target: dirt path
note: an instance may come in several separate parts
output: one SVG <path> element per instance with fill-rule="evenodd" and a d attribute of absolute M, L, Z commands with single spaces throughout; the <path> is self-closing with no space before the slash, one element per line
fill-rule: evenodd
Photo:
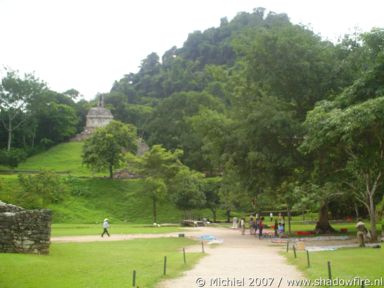
<path fill-rule="evenodd" d="M 208 255 L 201 260 L 193 269 L 185 272 L 182 277 L 176 279 L 163 281 L 158 286 L 158 288 L 228 287 L 296 287 L 287 285 L 287 280 L 296 280 L 303 279 L 303 275 L 294 267 L 288 264 L 283 256 L 279 255 L 279 251 L 282 251 L 282 247 L 273 246 L 270 241 L 266 239 L 260 240 L 252 235 L 240 235 L 240 231 L 223 228 L 211 228 L 205 227 L 198 231 L 191 233 L 186 232 L 186 236 L 194 236 L 206 234 L 211 235 L 223 240 L 223 244 L 215 245 L 212 247 L 205 245 L 205 250 Z"/>
<path fill-rule="evenodd" d="M 129 240 L 136 239 L 151 238 L 174 237 L 178 237 L 179 232 L 174 232 L 174 233 L 152 234 L 112 234 L 111 237 L 106 236 L 102 237 L 99 235 L 74 236 L 69 236 L 51 237 L 51 242 L 54 243 L 61 243 L 76 242 L 80 243 L 83 242 L 116 241 Z"/>

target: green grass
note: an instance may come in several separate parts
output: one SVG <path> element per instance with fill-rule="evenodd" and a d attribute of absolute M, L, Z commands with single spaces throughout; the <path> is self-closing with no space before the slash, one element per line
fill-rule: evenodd
<path fill-rule="evenodd" d="M 140 225 L 114 224 L 112 222 L 109 232 L 112 234 L 155 234 L 175 232 L 183 231 L 183 229 L 179 227 L 173 226 L 169 226 L 155 227 L 151 225 L 146 226 Z M 99 224 L 52 224 L 52 228 L 51 232 L 52 236 L 68 236 L 91 235 L 99 235 L 102 231 L 102 227 L 101 223 Z"/>
<path fill-rule="evenodd" d="M 77 179 L 71 185 L 75 186 L 76 193 L 80 196 L 74 197 L 66 202 L 59 205 L 51 206 L 53 210 L 56 223 L 98 223 L 105 218 L 109 218 L 113 222 L 153 224 L 152 213 L 152 203 L 150 198 L 142 196 L 143 180 L 139 179 L 125 180 L 117 180 L 89 178 L 87 179 Z M 179 223 L 181 218 L 181 212 L 166 201 L 158 203 L 158 222 L 162 223 L 167 222 Z M 72 208 L 77 206 L 85 208 L 81 211 Z"/>
<path fill-rule="evenodd" d="M 109 218 L 115 223 L 129 223 L 152 224 L 152 204 L 149 198 L 142 196 L 142 180 L 112 180 L 105 178 L 99 178 L 91 177 L 92 173 L 85 167 L 81 163 L 81 154 L 83 143 L 79 142 L 70 142 L 57 145 L 42 153 L 32 156 L 19 166 L 17 170 L 35 170 L 70 171 L 71 176 L 63 175 L 66 179 L 71 191 L 71 195 L 65 198 L 62 203 L 52 204 L 47 207 L 53 211 L 53 223 L 98 223 L 105 218 Z M 18 204 L 17 197 L 15 192 L 20 189 L 16 175 L 0 175 L 0 200 L 9 203 Z M 162 223 L 166 222 L 179 223 L 183 216 L 183 212 L 179 210 L 166 200 L 158 203 L 158 222 Z M 210 211 L 197 211 L 196 214 L 202 217 L 211 217 Z"/>
<path fill-rule="evenodd" d="M 17 170 L 41 170 L 64 171 L 68 171 L 71 175 L 82 176 L 91 176 L 92 174 L 88 168 L 82 165 L 82 161 L 81 156 L 82 152 L 83 142 L 70 142 L 57 145 L 42 153 L 33 156 L 29 158 L 24 162 L 20 164 Z"/>
<path fill-rule="evenodd" d="M 327 261 L 331 262 L 332 279 L 336 279 L 353 280 L 354 277 L 358 277 L 361 279 L 369 279 L 373 281 L 383 276 L 384 258 L 384 249 L 364 248 L 349 248 L 347 249 L 341 249 L 334 251 L 310 252 L 310 268 L 307 267 L 307 257 L 305 252 L 297 252 L 297 258 L 295 259 L 292 251 L 290 251 L 288 255 L 284 253 L 290 263 L 298 267 L 305 275 L 309 279 L 328 279 L 328 272 Z M 347 286 L 350 287 L 362 287 L 360 286 Z M 369 286 L 372 287 L 383 287 L 381 286 Z"/>
<path fill-rule="evenodd" d="M 152 224 L 152 205 L 151 200 L 147 197 L 142 196 L 142 179 L 120 180 L 113 180 L 101 178 L 78 178 L 72 177 L 67 183 L 71 191 L 70 195 L 61 203 L 51 204 L 47 207 L 53 211 L 53 223 L 74 223 L 91 224 L 99 223 L 105 218 L 109 218 L 114 223 L 127 223 Z M 166 201 L 158 202 L 158 223 L 179 223 L 182 218 L 182 212 Z M 0 181 L 3 185 L 0 189 L 0 200 L 10 203 L 18 204 L 15 198 L 15 191 L 20 188 L 18 184 L 17 176 L 9 177 L 1 176 Z"/>
<path fill-rule="evenodd" d="M 83 288 L 88 287 L 132 287 L 132 271 L 137 270 L 136 285 L 140 287 L 152 287 L 163 278 L 175 277 L 183 271 L 191 268 L 203 255 L 195 253 L 187 254 L 187 265 L 183 261 L 182 248 L 195 243 L 191 240 L 180 238 L 169 238 L 165 239 L 143 239 L 124 241 L 81 243 L 52 244 L 49 256 L 10 254 L 0 254 L 0 288 L 37 288 L 53 287 L 57 288 L 66 287 L 74 288 L 79 287 Z M 163 257 L 167 255 L 167 276 L 163 277 Z"/>

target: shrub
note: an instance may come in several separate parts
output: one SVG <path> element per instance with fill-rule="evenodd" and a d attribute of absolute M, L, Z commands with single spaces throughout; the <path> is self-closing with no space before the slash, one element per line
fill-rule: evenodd
<path fill-rule="evenodd" d="M 19 183 L 21 187 L 19 198 L 22 206 L 26 208 L 42 208 L 46 206 L 51 203 L 58 203 L 65 199 L 68 194 L 68 187 L 57 174 L 48 171 L 44 171 L 36 175 L 19 175 Z"/>

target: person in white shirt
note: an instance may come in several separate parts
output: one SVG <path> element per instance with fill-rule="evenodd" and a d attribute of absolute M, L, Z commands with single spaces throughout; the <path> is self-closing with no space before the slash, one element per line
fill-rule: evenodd
<path fill-rule="evenodd" d="M 101 235 L 102 238 L 104 235 L 105 234 L 109 235 L 107 236 L 110 237 L 110 235 L 108 231 L 109 226 L 110 227 L 109 221 L 106 217 L 106 219 L 104 219 L 103 226 L 103 233 Z"/>

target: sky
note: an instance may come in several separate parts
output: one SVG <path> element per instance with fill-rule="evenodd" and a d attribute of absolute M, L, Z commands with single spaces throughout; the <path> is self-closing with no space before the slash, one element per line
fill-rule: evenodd
<path fill-rule="evenodd" d="M 384 1 L 380 0 L 221 0 L 32 0 L 0 0 L 0 70 L 4 76 L 4 66 L 23 73 L 34 73 L 37 77 L 46 82 L 51 89 L 60 92 L 73 88 L 79 91 L 86 100 L 93 99 L 97 93 L 109 92 L 115 80 L 121 79 L 125 74 L 137 72 L 143 59 L 152 52 L 156 52 L 160 57 L 173 46 L 181 48 L 189 33 L 199 30 L 203 31 L 209 28 L 219 26 L 221 18 L 226 17 L 230 20 L 239 12 L 251 12 L 258 7 L 263 7 L 270 11 L 287 14 L 293 23 L 307 26 L 325 39 L 335 41 L 342 36 L 349 33 L 370 31 L 374 27 L 384 28 Z"/>

